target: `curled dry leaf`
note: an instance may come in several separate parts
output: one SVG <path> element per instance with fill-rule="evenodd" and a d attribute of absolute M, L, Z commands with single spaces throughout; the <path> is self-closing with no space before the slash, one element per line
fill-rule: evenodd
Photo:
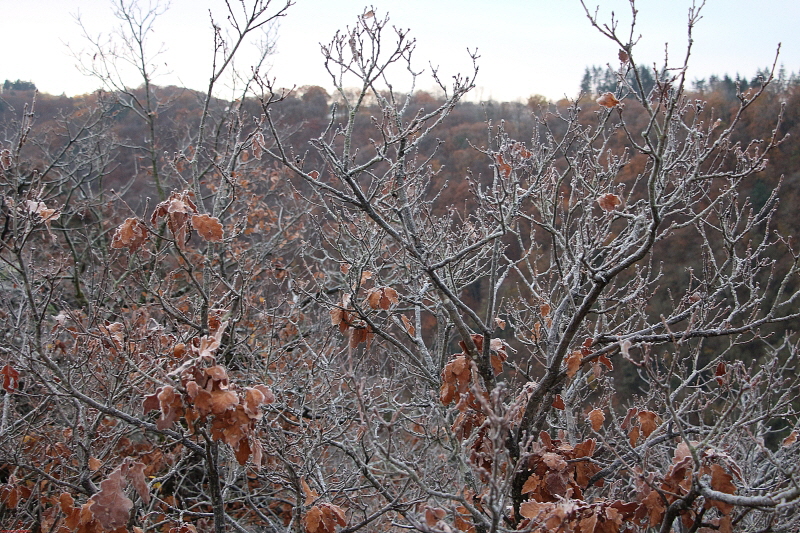
<path fill-rule="evenodd" d="M 167 225 L 172 233 L 178 246 L 183 246 L 188 239 L 189 234 L 190 216 L 197 213 L 197 207 L 191 199 L 192 192 L 188 191 L 173 191 L 168 199 L 158 204 L 155 208 L 151 216 L 151 224 L 156 225 L 159 217 L 166 217 Z"/>
<path fill-rule="evenodd" d="M 552 407 L 559 410 L 564 410 L 565 408 L 565 403 L 561 395 L 557 394 L 554 399 L 552 403 Z"/>
<path fill-rule="evenodd" d="M 711 464 L 711 486 L 714 490 L 731 495 L 736 492 L 736 487 L 732 481 L 733 477 L 721 466 L 717 464 Z M 717 508 L 722 514 L 727 515 L 732 511 L 734 506 L 731 504 L 716 500 L 710 500 L 706 506 L 712 506 Z"/>
<path fill-rule="evenodd" d="M 599 431 L 603 425 L 605 417 L 602 410 L 595 408 L 589 413 L 588 418 L 594 431 Z"/>
<path fill-rule="evenodd" d="M 638 413 L 639 423 L 642 433 L 645 438 L 649 437 L 652 432 L 660 425 L 660 420 L 657 414 L 653 412 L 649 411 L 642 411 Z"/>
<path fill-rule="evenodd" d="M 203 214 L 201 215 L 193 215 L 191 219 L 191 223 L 194 229 L 206 240 L 212 242 L 220 242 L 223 238 L 223 228 L 218 218 Z"/>
<path fill-rule="evenodd" d="M 307 482 L 306 482 L 305 478 L 301 478 L 300 481 L 302 490 L 305 496 L 305 505 L 307 506 L 313 503 L 319 498 L 319 494 L 315 490 L 311 489 Z"/>
<path fill-rule="evenodd" d="M 784 447 L 788 447 L 794 444 L 798 439 L 798 432 L 797 430 L 793 430 L 782 442 L 782 446 Z"/>
<path fill-rule="evenodd" d="M 618 57 L 621 63 L 625 64 L 628 63 L 629 59 L 629 55 L 626 51 L 621 49 L 618 53 Z"/>
<path fill-rule="evenodd" d="M 388 310 L 393 305 L 399 302 L 398 293 L 392 287 L 377 287 L 368 291 L 367 296 L 367 301 L 372 309 L 379 309 Z"/>
<path fill-rule="evenodd" d="M 19 379 L 20 375 L 19 372 L 9 365 L 7 363 L 0 371 L 3 377 L 3 389 L 8 393 L 13 393 L 19 386 Z"/>
<path fill-rule="evenodd" d="M 438 522 L 445 518 L 447 513 L 444 509 L 438 507 L 434 508 L 426 506 L 425 511 L 425 515 L 426 525 L 432 528 L 436 526 Z"/>
<path fill-rule="evenodd" d="M 134 252 L 142 246 L 146 240 L 148 233 L 146 226 L 139 219 L 131 217 L 127 219 L 119 226 L 115 232 L 112 240 L 111 247 L 117 249 L 127 247 L 130 252 Z"/>
<path fill-rule="evenodd" d="M 408 334 L 413 337 L 415 334 L 415 328 L 411 322 L 405 315 L 401 315 L 401 319 L 404 326 Z"/>
<path fill-rule="evenodd" d="M 579 350 L 575 350 L 568 355 L 565 359 L 565 363 L 567 375 L 570 378 L 574 377 L 577 373 L 580 368 L 582 360 L 582 352 Z"/>
<path fill-rule="evenodd" d="M 608 212 L 614 211 L 622 202 L 619 196 L 612 193 L 608 193 L 599 197 L 597 200 L 598 203 L 602 209 Z"/>
<path fill-rule="evenodd" d="M 506 163 L 501 153 L 495 154 L 495 158 L 499 172 L 504 177 L 508 177 L 512 171 L 512 166 Z"/>
<path fill-rule="evenodd" d="M 40 216 L 42 221 L 48 222 L 57 218 L 60 216 L 59 210 L 47 208 L 44 202 L 31 200 L 27 201 L 28 212 L 32 214 L 36 214 Z"/>
<path fill-rule="evenodd" d="M 327 503 L 322 503 L 312 507 L 306 514 L 303 521 L 307 533 L 335 533 L 335 525 L 346 526 L 345 514 L 344 510 L 335 505 Z"/>
<path fill-rule="evenodd" d="M 10 149 L 3 149 L 0 153 L 0 166 L 3 170 L 7 170 L 11 167 L 12 163 L 12 155 Z"/>
<path fill-rule="evenodd" d="M 89 510 L 104 529 L 109 530 L 120 528 L 126 525 L 129 519 L 130 511 L 134 503 L 125 495 L 124 490 L 126 484 L 122 470 L 125 465 L 121 465 L 112 472 L 107 479 L 100 483 L 100 490 L 90 498 Z"/>
<path fill-rule="evenodd" d="M 599 105 L 610 109 L 615 107 L 621 103 L 611 92 L 607 92 L 602 95 L 596 100 Z"/>

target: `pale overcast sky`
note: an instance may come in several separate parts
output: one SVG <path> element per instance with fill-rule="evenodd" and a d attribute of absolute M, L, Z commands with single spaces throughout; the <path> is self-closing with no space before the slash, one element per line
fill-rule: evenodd
<path fill-rule="evenodd" d="M 466 49 L 478 48 L 480 71 L 473 99 L 520 100 L 537 93 L 552 99 L 576 96 L 584 68 L 588 65 L 618 64 L 616 47 L 591 27 L 578 0 L 369 0 L 297 0 L 278 28 L 277 53 L 271 58 L 272 74 L 281 86 L 316 84 L 332 88 L 322 66 L 318 43 L 328 41 L 337 29 L 345 29 L 371 4 L 379 15 L 388 12 L 394 25 L 410 30 L 417 41 L 416 59 L 419 69 L 433 63 L 445 78 L 469 67 Z M 67 45 L 76 52 L 87 48 L 73 15 L 79 14 L 92 35 L 110 32 L 119 22 L 111 15 L 112 0 L 0 0 L 0 51 L 0 79 L 33 81 L 41 91 L 71 95 L 96 90 L 98 82 L 79 73 Z M 757 69 L 771 64 L 779 41 L 783 43 L 779 62 L 789 71 L 800 71 L 800 0 L 708 0 L 697 28 L 690 79 L 725 73 L 752 76 Z M 207 84 L 211 46 L 209 11 L 219 14 L 217 22 L 223 22 L 223 0 L 172 0 L 168 11 L 157 20 L 150 42 L 154 50 L 163 44 L 164 50 L 156 83 L 181 85 L 201 89 Z M 639 62 L 662 62 L 667 41 L 672 58 L 683 57 L 686 45 L 686 18 L 692 0 L 638 0 L 638 31 L 642 36 L 636 55 Z M 600 20 L 609 22 L 613 10 L 625 24 L 631 19 L 628 0 L 587 0 L 591 9 L 599 5 Z M 245 70 L 252 55 L 243 57 L 238 65 Z M 426 79 L 418 88 L 431 87 Z"/>

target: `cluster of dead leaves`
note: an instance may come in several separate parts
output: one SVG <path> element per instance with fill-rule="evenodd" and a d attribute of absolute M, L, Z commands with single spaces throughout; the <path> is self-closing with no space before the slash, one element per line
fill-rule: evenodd
<path fill-rule="evenodd" d="M 477 366 L 467 354 L 468 350 L 465 341 L 459 341 L 459 346 L 463 349 L 462 353 L 454 354 L 450 360 L 443 369 L 441 374 L 442 382 L 440 389 L 440 400 L 444 405 L 448 405 L 455 400 L 457 409 L 463 412 L 466 408 L 479 409 L 478 403 L 472 393 L 472 388 L 480 383 L 477 372 Z M 503 364 L 507 357 L 506 345 L 500 338 L 490 339 L 490 361 L 492 369 L 495 374 L 500 374 L 503 369 Z M 479 354 L 482 353 L 484 339 L 482 335 L 472 334 L 472 339 Z"/>
<path fill-rule="evenodd" d="M 181 355 L 188 353 L 195 356 L 173 373 L 179 376 L 181 384 L 180 388 L 170 385 L 158 388 L 154 394 L 145 397 L 143 405 L 145 413 L 155 409 L 161 413 L 155 424 L 160 429 L 167 429 L 181 418 L 185 420 L 190 432 L 194 434 L 198 425 L 209 426 L 213 440 L 226 442 L 233 449 L 238 462 L 244 465 L 252 454 L 252 463 L 257 467 L 261 464 L 262 450 L 260 442 L 254 435 L 256 423 L 263 417 L 260 406 L 274 402 L 274 395 L 266 385 L 261 384 L 241 389 L 232 384 L 224 367 L 214 363 L 214 352 L 218 349 L 226 324 L 214 315 L 210 318 L 213 334 L 202 337 L 188 348 L 183 345 L 175 346 L 174 354 Z"/>
<path fill-rule="evenodd" d="M 591 347 L 593 343 L 593 339 L 587 338 L 579 349 L 573 351 L 564 358 L 564 364 L 566 373 L 568 378 L 574 377 L 580 369 L 583 363 L 584 358 L 592 353 Z M 603 371 L 602 367 L 604 366 L 609 370 L 613 370 L 613 363 L 606 355 L 602 354 L 592 360 L 593 369 L 595 376 L 599 378 L 603 375 Z"/>
<path fill-rule="evenodd" d="M 646 520 L 651 528 L 660 524 L 664 517 L 668 506 L 691 490 L 695 477 L 709 476 L 711 489 L 728 494 L 734 494 L 737 488 L 733 481 L 734 477 L 742 480 L 742 471 L 729 455 L 721 451 L 709 448 L 699 453 L 700 467 L 696 470 L 689 446 L 685 441 L 681 441 L 675 448 L 672 464 L 660 483 L 655 483 L 653 473 L 646 477 L 640 473 L 637 483 L 642 504 L 635 516 L 636 520 Z M 721 516 L 714 519 L 703 518 L 712 523 L 720 533 L 732 533 L 731 515 L 734 505 L 720 501 L 706 499 L 703 504 L 705 509 L 716 508 Z M 681 511 L 680 518 L 689 529 L 694 523 L 699 509 L 688 509 Z M 660 490 L 654 490 L 655 485 Z"/>
<path fill-rule="evenodd" d="M 350 347 L 355 348 L 361 343 L 365 343 L 368 348 L 376 334 L 370 324 L 360 318 L 352 303 L 350 294 L 344 294 L 339 305 L 330 311 L 331 324 L 337 327 L 342 334 L 350 334 Z M 388 310 L 399 302 L 399 295 L 394 288 L 386 286 L 377 286 L 367 290 L 364 301 L 373 310 Z M 358 282 L 353 287 L 355 293 L 365 282 L 372 278 L 372 271 L 363 271 Z M 403 317 L 407 330 L 412 331 L 413 327 L 409 330 L 410 325 L 407 318 Z M 345 265 L 341 270 L 345 273 L 349 272 L 349 265 Z"/>
<path fill-rule="evenodd" d="M 261 464 L 262 450 L 260 442 L 254 435 L 256 422 L 262 418 L 260 406 L 274 401 L 274 396 L 269 388 L 264 385 L 258 385 L 240 390 L 229 382 L 226 369 L 220 365 L 206 367 L 196 364 L 185 369 L 181 374 L 182 391 L 170 385 L 162 386 L 153 394 L 145 398 L 143 405 L 145 411 L 158 410 L 162 413 L 156 423 L 158 429 L 166 429 L 181 417 L 185 419 L 190 432 L 195 433 L 198 425 L 210 425 L 212 439 L 222 441 L 231 446 L 239 463 L 244 465 L 252 454 L 252 463 L 257 467 Z"/>
<path fill-rule="evenodd" d="M 99 533 L 103 531 L 112 531 L 125 528 L 130 518 L 130 512 L 133 506 L 133 502 L 126 494 L 126 488 L 129 482 L 144 503 L 148 504 L 150 500 L 150 495 L 144 474 L 145 465 L 140 462 L 134 462 L 129 458 L 108 475 L 105 480 L 100 483 L 100 490 L 96 493 L 82 506 L 76 506 L 74 498 L 68 493 L 62 493 L 59 498 L 60 509 L 66 518 L 56 533 Z"/>
<path fill-rule="evenodd" d="M 319 502 L 319 494 L 311 488 L 304 479 L 301 479 L 301 487 L 305 496 L 305 506 L 311 506 L 306 512 L 303 518 L 303 523 L 306 533 L 334 533 L 336 525 L 343 527 L 346 525 L 346 515 L 344 509 L 334 504 L 326 502 Z"/>
<path fill-rule="evenodd" d="M 531 501 L 521 504 L 520 513 L 524 518 L 519 525 L 519 529 L 532 532 L 589 533 L 618 533 L 627 529 L 630 521 L 639 505 L 638 504 L 619 501 L 598 501 L 590 503 L 580 500 L 569 499 L 555 502 L 541 502 Z"/>
<path fill-rule="evenodd" d="M 609 501 L 601 500 L 590 503 L 583 500 L 583 492 L 588 486 L 590 479 L 601 469 L 591 461 L 597 442 L 591 438 L 573 446 L 552 437 L 544 431 L 533 445 L 525 466 L 530 473 L 521 491 L 528 499 L 520 505 L 521 520 L 517 529 L 529 531 L 559 531 L 574 533 L 617 533 L 625 530 L 641 505 L 636 502 Z M 597 484 L 603 484 L 602 479 Z"/>
<path fill-rule="evenodd" d="M 192 193 L 188 191 L 177 192 L 173 191 L 168 199 L 158 204 L 152 213 L 150 222 L 154 227 L 160 218 L 165 218 L 167 225 L 173 236 L 177 245 L 181 247 L 188 243 L 193 228 L 204 240 L 211 242 L 222 242 L 224 234 L 222 225 L 218 218 L 205 214 L 199 214 L 196 204 L 191 199 Z M 128 248 L 130 252 L 136 251 L 146 242 L 149 231 L 146 225 L 140 219 L 131 217 L 125 220 L 115 231 L 111 244 L 112 248 Z"/>
<path fill-rule="evenodd" d="M 659 416 L 654 412 L 646 410 L 639 410 L 635 408 L 630 408 L 620 427 L 623 431 L 627 431 L 629 440 L 631 446 L 635 448 L 641 436 L 646 439 L 660 426 L 662 422 Z"/>
<path fill-rule="evenodd" d="M 533 443 L 525 468 L 530 473 L 522 489 L 522 493 L 532 501 L 541 502 L 553 502 L 568 498 L 582 499 L 582 490 L 587 487 L 592 476 L 601 469 L 590 461 L 596 446 L 595 439 L 589 439 L 573 446 L 554 438 L 542 431 L 537 442 Z"/>

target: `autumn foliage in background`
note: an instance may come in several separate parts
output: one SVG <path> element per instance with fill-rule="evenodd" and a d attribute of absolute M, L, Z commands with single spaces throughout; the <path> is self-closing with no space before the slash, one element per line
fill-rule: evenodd
<path fill-rule="evenodd" d="M 590 23 L 621 48 L 605 75 L 587 69 L 585 93 L 576 101 L 478 104 L 462 101 L 474 84 L 476 71 L 444 84 L 436 71 L 429 72 L 440 91 L 401 93 L 386 83 L 401 72 L 415 72 L 414 41 L 370 10 L 321 48 L 335 94 L 316 86 L 284 91 L 254 68 L 229 101 L 215 96 L 236 49 L 291 6 L 258 0 L 230 13 L 234 32 L 217 31 L 207 93 L 154 85 L 146 53 L 156 14 L 123 0 L 117 6 L 128 54 L 99 47 L 81 63 L 105 88 L 75 99 L 36 94 L 25 87 L 0 93 L 0 227 L 0 375 L 0 528 L 63 533 L 277 531 L 320 533 L 415 530 L 426 533 L 562 532 L 566 533 L 792 531 L 800 527 L 798 327 L 800 296 L 797 233 L 800 82 L 769 69 L 749 80 L 714 79 L 690 88 L 683 63 L 652 71 L 637 66 L 636 46 L 588 14 Z M 139 65 L 140 80 L 123 80 L 113 68 L 119 60 Z"/>

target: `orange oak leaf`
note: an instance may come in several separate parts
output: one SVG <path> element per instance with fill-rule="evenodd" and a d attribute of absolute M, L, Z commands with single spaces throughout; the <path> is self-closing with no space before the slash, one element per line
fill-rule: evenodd
<path fill-rule="evenodd" d="M 733 477 L 721 466 L 714 463 L 711 467 L 711 486 L 714 490 L 733 495 L 736 491 L 736 486 L 732 482 Z M 707 506 L 712 506 L 717 508 L 722 514 L 727 515 L 732 511 L 734 506 L 731 504 L 716 500 L 711 500 L 707 502 Z"/>
<path fill-rule="evenodd" d="M 603 425 L 605 418 L 602 410 L 595 408 L 589 413 L 588 418 L 594 431 L 599 431 Z"/>
<path fill-rule="evenodd" d="M 212 242 L 219 242 L 223 240 L 223 228 L 218 218 L 204 214 L 199 215 L 193 215 L 191 219 L 192 227 L 206 240 Z"/>
<path fill-rule="evenodd" d="M 145 225 L 141 221 L 136 218 L 127 218 L 117 229 L 112 239 L 111 247 L 117 249 L 127 247 L 130 252 L 134 252 L 142 246 L 147 239 L 148 231 Z"/>
<path fill-rule="evenodd" d="M 660 421 L 657 414 L 653 412 L 649 411 L 642 411 L 638 413 L 639 422 L 643 436 L 646 438 L 660 425 Z"/>
<path fill-rule="evenodd" d="M 608 108 L 613 108 L 621 103 L 615 96 L 612 92 L 607 92 L 602 95 L 596 100 L 599 105 Z"/>
<path fill-rule="evenodd" d="M 570 378 L 574 377 L 577 373 L 580 368 L 582 360 L 582 352 L 579 350 L 577 350 L 572 352 L 565 358 L 565 362 L 567 375 Z"/>
<path fill-rule="evenodd" d="M 410 336 L 414 336 L 416 331 L 415 327 L 413 326 L 411 322 L 405 315 L 401 315 L 401 319 L 404 326 L 407 332 Z"/>
<path fill-rule="evenodd" d="M 426 506 L 425 511 L 425 515 L 426 525 L 432 528 L 436 526 L 438 522 L 444 519 L 446 515 L 446 510 L 441 508 L 434 508 Z"/>

